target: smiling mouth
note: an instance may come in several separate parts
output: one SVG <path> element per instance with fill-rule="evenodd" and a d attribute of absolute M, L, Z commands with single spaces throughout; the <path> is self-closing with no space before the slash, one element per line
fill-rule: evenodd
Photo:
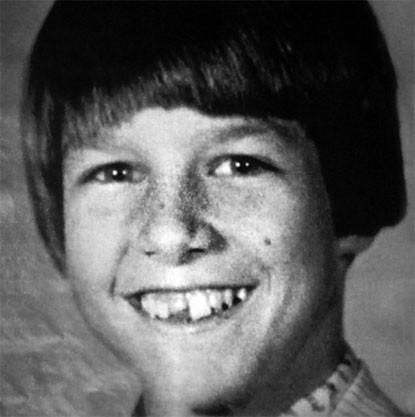
<path fill-rule="evenodd" d="M 194 323 L 227 314 L 244 303 L 250 296 L 254 288 L 253 286 L 241 286 L 235 287 L 196 289 L 183 291 L 174 290 L 170 291 L 163 290 L 139 292 L 126 297 L 127 301 L 138 311 L 148 317 L 155 320 L 173 323 Z"/>

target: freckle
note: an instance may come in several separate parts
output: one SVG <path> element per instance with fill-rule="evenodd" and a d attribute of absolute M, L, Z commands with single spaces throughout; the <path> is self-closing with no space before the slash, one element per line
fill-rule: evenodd
<path fill-rule="evenodd" d="M 271 240 L 269 238 L 265 238 L 264 241 L 265 245 L 269 246 L 270 244 L 271 246 Z"/>

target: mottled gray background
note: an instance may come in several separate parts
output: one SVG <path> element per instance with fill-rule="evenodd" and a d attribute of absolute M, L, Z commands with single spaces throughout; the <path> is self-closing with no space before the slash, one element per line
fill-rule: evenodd
<path fill-rule="evenodd" d="M 10 416 L 78 416 L 127 415 L 139 390 L 136 380 L 87 330 L 74 307 L 67 284 L 53 269 L 34 228 L 24 182 L 19 143 L 18 107 L 23 66 L 35 34 L 52 1 L 8 1 L 0 0 L 1 24 L 1 97 L 0 200 L 1 238 L 0 263 L 1 285 L 1 331 L 0 414 Z M 399 100 L 406 173 L 410 204 L 407 217 L 398 227 L 382 232 L 371 249 L 358 260 L 350 273 L 346 298 L 346 328 L 349 341 L 356 350 L 369 364 L 380 385 L 404 408 L 415 412 L 414 308 L 415 304 L 414 277 L 415 238 L 413 210 L 414 206 L 414 96 L 415 2 L 408 0 L 372 1 L 388 41 L 399 78 Z"/>

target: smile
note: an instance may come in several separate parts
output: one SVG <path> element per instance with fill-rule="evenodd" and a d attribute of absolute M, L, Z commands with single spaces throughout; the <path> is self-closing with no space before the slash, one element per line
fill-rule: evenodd
<path fill-rule="evenodd" d="M 243 303 L 248 299 L 254 287 L 243 286 L 239 287 L 196 289 L 185 291 L 153 291 L 137 293 L 127 297 L 128 302 L 137 310 L 152 319 L 175 323 L 192 323 L 222 315 Z"/>

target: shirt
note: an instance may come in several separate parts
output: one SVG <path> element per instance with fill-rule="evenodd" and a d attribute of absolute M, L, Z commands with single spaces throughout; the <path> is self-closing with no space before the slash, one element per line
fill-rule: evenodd
<path fill-rule="evenodd" d="M 353 354 L 353 352 L 349 349 L 333 373 L 324 384 L 320 386 L 310 394 L 296 402 L 282 417 L 361 417 L 365 416 L 376 417 L 392 417 L 403 416 L 404 414 L 380 389 L 375 383 L 367 366 Z"/>

